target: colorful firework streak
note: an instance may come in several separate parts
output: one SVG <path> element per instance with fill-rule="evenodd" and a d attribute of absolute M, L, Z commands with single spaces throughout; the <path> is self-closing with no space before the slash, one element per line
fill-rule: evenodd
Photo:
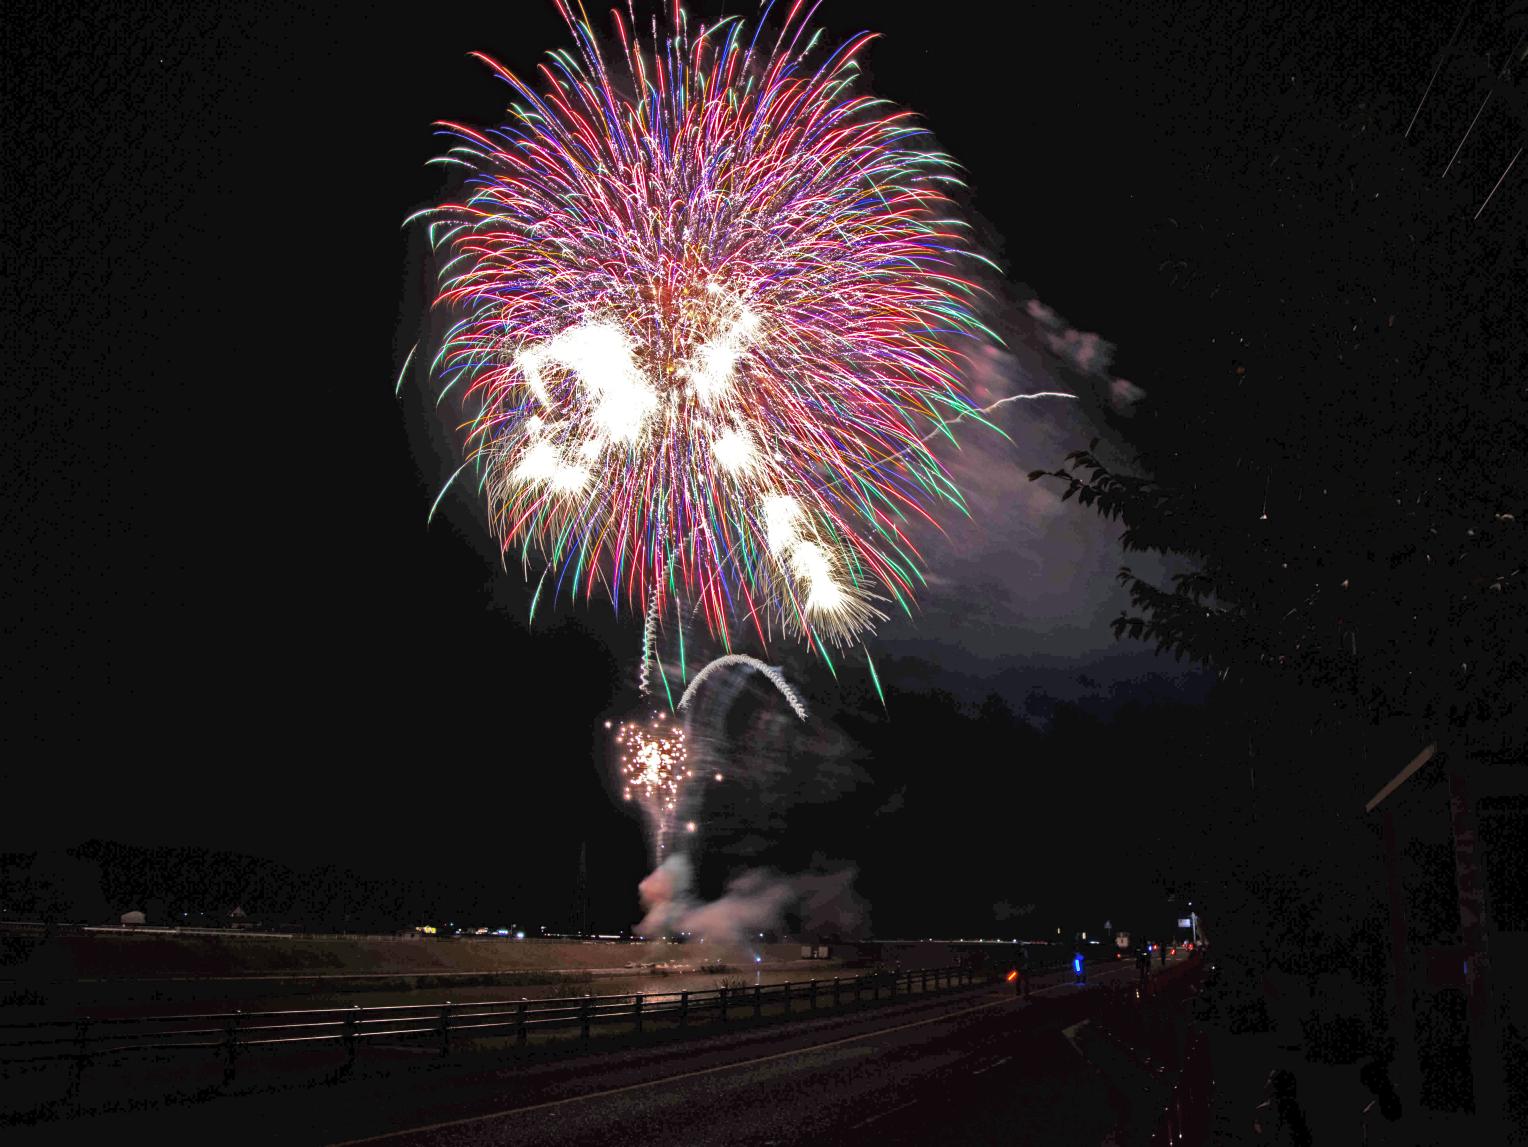
<path fill-rule="evenodd" d="M 730 17 L 695 29 L 676 5 L 667 33 L 654 22 L 646 44 L 618 10 L 604 47 L 586 21 L 558 2 L 578 46 L 551 54 L 534 86 L 481 56 L 518 94 L 507 124 L 494 131 L 443 123 L 457 143 L 443 160 L 469 170 L 462 200 L 421 213 L 443 265 L 437 302 L 453 319 L 431 368 L 444 390 L 464 396 L 466 454 L 505 554 L 544 563 L 557 593 L 605 594 L 659 617 L 676 595 L 725 643 L 734 620 L 745 619 L 764 641 L 777 628 L 826 651 L 875 625 L 891 601 L 908 613 L 922 562 L 904 527 L 942 501 L 964 508 L 960 493 L 926 443 L 962 418 L 982 417 L 960 387 L 966 350 L 989 335 L 973 313 L 979 289 L 967 274 L 975 255 L 948 196 L 957 176 L 911 116 L 855 89 L 868 32 L 822 52 L 798 2 L 774 32 Z"/>

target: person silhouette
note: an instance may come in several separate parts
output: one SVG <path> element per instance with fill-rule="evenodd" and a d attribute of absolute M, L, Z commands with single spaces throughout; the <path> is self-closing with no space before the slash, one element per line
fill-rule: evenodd
<path fill-rule="evenodd" d="M 1270 1072 L 1265 1088 L 1266 1099 L 1255 1109 L 1253 1129 L 1258 1136 L 1268 1136 L 1269 1142 L 1290 1147 L 1311 1147 L 1313 1140 L 1306 1118 L 1296 1099 L 1296 1082 L 1293 1073 L 1284 1069 L 1275 1069 Z"/>

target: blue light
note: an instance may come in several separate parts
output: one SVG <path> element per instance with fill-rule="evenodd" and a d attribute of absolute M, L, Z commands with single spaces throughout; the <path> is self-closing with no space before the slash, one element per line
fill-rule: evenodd
<path fill-rule="evenodd" d="M 1073 964 L 1074 972 L 1079 975 L 1082 973 L 1083 967 L 1083 959 L 1080 954 L 1074 956 Z"/>

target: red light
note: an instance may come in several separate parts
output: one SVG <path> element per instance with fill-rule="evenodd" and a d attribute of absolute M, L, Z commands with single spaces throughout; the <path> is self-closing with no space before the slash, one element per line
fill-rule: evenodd
<path fill-rule="evenodd" d="M 1168 951 L 1169 956 L 1176 956 L 1176 949 L 1174 946 L 1173 948 L 1169 948 L 1169 953 Z"/>
<path fill-rule="evenodd" d="M 1006 977 L 1006 982 L 1013 982 L 1017 980 L 1018 976 L 1017 969 L 1014 970 L 1010 970 Z"/>

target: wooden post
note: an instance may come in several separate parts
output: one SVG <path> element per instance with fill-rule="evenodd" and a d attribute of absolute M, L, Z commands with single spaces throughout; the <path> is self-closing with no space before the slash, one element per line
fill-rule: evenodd
<path fill-rule="evenodd" d="M 226 1021 L 223 1045 L 224 1057 L 224 1067 L 223 1082 L 226 1087 L 233 1082 L 236 1072 L 236 1062 L 239 1054 L 238 1037 L 238 1018 L 242 1011 L 237 1011 Z"/>
<path fill-rule="evenodd" d="M 91 1021 L 88 1017 L 77 1021 L 75 1035 L 75 1056 L 72 1066 L 69 1090 L 69 1099 L 77 1104 L 80 1095 L 83 1075 L 89 1063 L 88 1046 L 89 1033 Z"/>
<path fill-rule="evenodd" d="M 872 984 L 873 1000 L 878 1002 L 880 998 L 882 975 L 877 974 L 872 977 Z"/>
<path fill-rule="evenodd" d="M 688 1021 L 689 1001 L 690 992 L 687 990 L 680 993 L 679 1025 L 683 1027 L 687 1026 Z"/>
<path fill-rule="evenodd" d="M 784 1012 L 788 1017 L 791 1012 L 791 986 L 790 982 L 785 982 L 783 986 L 783 992 Z"/>
<path fill-rule="evenodd" d="M 1504 1104 L 1502 1064 L 1490 991 L 1490 961 L 1484 921 L 1485 904 L 1479 865 L 1474 809 L 1460 761 L 1450 761 L 1448 772 L 1451 826 L 1454 838 L 1460 929 L 1465 955 L 1464 971 L 1475 1111 L 1486 1127 L 1503 1126 Z"/>
<path fill-rule="evenodd" d="M 920 991 L 926 993 L 928 989 L 928 975 L 927 970 L 924 970 L 921 975 L 921 982 Z"/>
<path fill-rule="evenodd" d="M 643 994 L 637 994 L 634 999 L 633 1017 L 634 1016 L 635 1031 L 639 1034 L 643 1031 Z"/>
<path fill-rule="evenodd" d="M 347 1070 L 352 1069 L 357 1059 L 358 1027 L 361 1014 L 360 1005 L 353 1005 L 345 1016 L 343 1034 L 343 1043 L 347 1057 Z"/>
<path fill-rule="evenodd" d="M 586 1043 L 590 1038 L 590 1032 L 592 1009 L 592 1001 L 591 997 L 585 997 L 580 1009 L 580 1029 L 581 1039 Z"/>
<path fill-rule="evenodd" d="M 527 1042 L 527 1022 L 528 1002 L 523 1001 L 517 1006 L 516 1037 L 517 1046 L 524 1047 Z"/>
<path fill-rule="evenodd" d="M 440 1020 L 440 1055 L 444 1057 L 449 1055 L 451 1050 L 451 1037 L 450 1020 L 453 1007 L 452 1002 L 448 1001 L 442 1006 Z"/>
<path fill-rule="evenodd" d="M 840 1005 L 840 981 L 838 977 L 834 977 L 832 982 L 833 996 L 833 1004 L 836 1009 Z"/>
<path fill-rule="evenodd" d="M 761 985 L 756 984 L 754 989 L 753 1000 L 753 1011 L 755 1019 L 761 1017 Z"/>
<path fill-rule="evenodd" d="M 1393 811 L 1387 808 L 1381 814 L 1382 843 L 1389 917 L 1389 931 L 1392 978 L 1392 1025 L 1397 1038 L 1396 1057 L 1397 1077 L 1404 1083 L 1411 1104 L 1417 1102 L 1417 1059 L 1413 1010 L 1409 977 L 1409 956 L 1407 948 L 1407 925 Z"/>
<path fill-rule="evenodd" d="M 732 989 L 723 986 L 719 991 L 720 1016 L 721 1022 L 726 1022 L 728 1011 L 728 998 Z"/>
<path fill-rule="evenodd" d="M 810 1010 L 816 1011 L 817 1005 L 817 981 L 814 979 L 809 982 L 809 990 Z"/>

